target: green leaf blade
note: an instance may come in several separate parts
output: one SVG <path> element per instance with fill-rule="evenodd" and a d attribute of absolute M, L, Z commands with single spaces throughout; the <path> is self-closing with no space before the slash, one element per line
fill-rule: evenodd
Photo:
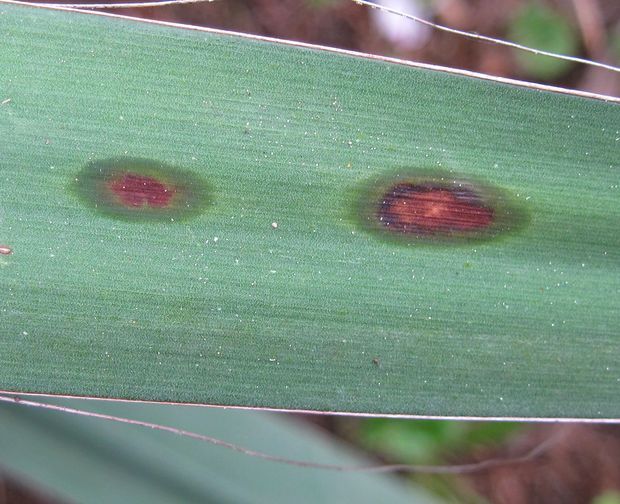
<path fill-rule="evenodd" d="M 441 416 L 617 418 L 619 253 L 618 148 L 620 117 L 618 105 L 395 64 L 220 34 L 97 16 L 1 5 L 0 26 L 7 42 L 0 50 L 0 100 L 11 99 L 0 107 L 2 245 L 11 246 L 13 254 L 0 257 L 0 315 L 2 321 L 0 389 L 78 395 L 296 409 Z M 532 217 L 527 225 L 506 239 L 455 247 L 398 246 L 378 239 L 350 218 L 361 183 L 400 169 L 435 169 L 486 182 L 511 193 Z M 185 222 L 122 222 L 86 207 L 67 187 L 88 163 L 121 155 L 151 159 L 200 175 L 213 191 L 213 205 Z"/>

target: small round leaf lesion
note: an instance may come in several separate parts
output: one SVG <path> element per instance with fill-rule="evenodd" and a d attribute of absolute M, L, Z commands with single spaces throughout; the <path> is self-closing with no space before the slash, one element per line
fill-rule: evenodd
<path fill-rule="evenodd" d="M 86 205 L 101 214 L 121 220 L 138 222 L 151 221 L 182 221 L 202 213 L 212 203 L 212 192 L 207 182 L 195 173 L 177 168 L 161 162 L 142 158 L 120 157 L 90 162 L 77 174 L 69 189 Z"/>

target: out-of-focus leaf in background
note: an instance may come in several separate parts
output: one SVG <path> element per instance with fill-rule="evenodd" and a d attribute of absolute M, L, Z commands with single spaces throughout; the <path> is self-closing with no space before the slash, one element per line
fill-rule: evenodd
<path fill-rule="evenodd" d="M 352 473 L 296 467 L 261 460 L 217 446 L 146 428 L 48 411 L 35 410 L 17 405 L 0 404 L 0 467 L 12 474 L 38 484 L 55 496 L 75 502 L 92 503 L 130 502 L 135 503 L 257 503 L 376 502 L 432 504 L 437 501 L 425 492 L 405 485 L 393 476 Z M 49 403 L 111 415 L 159 423 L 212 436 L 256 450 L 298 460 L 360 466 L 372 464 L 318 431 L 268 413 L 182 406 L 125 403 L 98 401 L 47 399 Z"/>
<path fill-rule="evenodd" d="M 568 55 L 575 55 L 578 45 L 578 35 L 575 29 L 565 18 L 543 4 L 537 3 L 531 3 L 522 7 L 512 22 L 508 32 L 510 39 L 525 46 L 550 52 Z M 535 55 L 531 53 L 515 50 L 515 55 L 522 71 L 532 78 L 539 80 L 553 80 L 569 70 L 574 64 L 570 62 L 550 57 Z"/>

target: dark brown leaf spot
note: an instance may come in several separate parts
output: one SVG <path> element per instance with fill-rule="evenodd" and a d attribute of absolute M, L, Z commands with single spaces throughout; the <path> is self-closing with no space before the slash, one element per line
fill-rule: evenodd
<path fill-rule="evenodd" d="M 448 234 L 455 232 L 479 231 L 493 224 L 494 213 L 492 208 L 485 206 L 477 195 L 470 190 L 456 187 L 443 187 L 438 185 L 426 184 L 400 183 L 389 189 L 382 199 L 378 214 L 378 218 L 382 225 L 392 231 L 402 233 L 431 234 Z"/>

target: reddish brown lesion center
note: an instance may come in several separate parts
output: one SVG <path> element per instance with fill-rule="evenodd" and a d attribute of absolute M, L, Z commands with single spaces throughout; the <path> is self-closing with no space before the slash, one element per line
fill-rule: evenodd
<path fill-rule="evenodd" d="M 141 207 L 146 206 L 156 208 L 163 208 L 169 205 L 174 195 L 174 189 L 152 177 L 142 175 L 133 173 L 126 173 L 107 182 L 108 189 L 113 192 L 120 202 L 122 204 L 128 207 Z"/>
<path fill-rule="evenodd" d="M 493 210 L 482 203 L 477 195 L 470 190 L 459 188 L 450 188 L 429 184 L 416 185 L 411 183 L 402 183 L 392 187 L 383 197 L 379 211 L 378 218 L 384 226 L 394 231 L 406 233 L 437 234 L 456 232 L 476 231 L 489 226 L 493 223 Z"/>

